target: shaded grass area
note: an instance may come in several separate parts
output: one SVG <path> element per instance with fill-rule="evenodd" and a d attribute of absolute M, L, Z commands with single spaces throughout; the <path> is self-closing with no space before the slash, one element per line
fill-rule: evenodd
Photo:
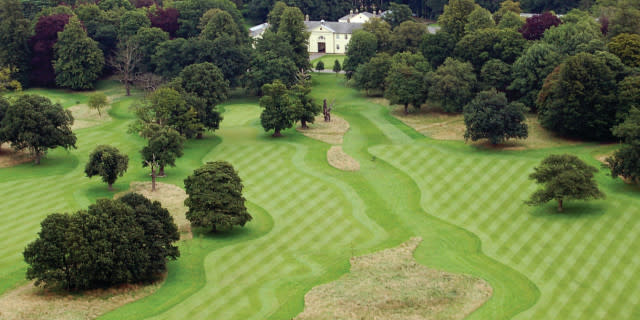
<path fill-rule="evenodd" d="M 314 68 L 320 60 L 324 63 L 324 70 L 333 70 L 333 65 L 334 67 L 335 60 L 338 60 L 341 66 L 342 67 L 344 63 L 344 60 L 346 56 L 342 54 L 326 54 L 322 56 L 311 61 L 311 62 Z"/>

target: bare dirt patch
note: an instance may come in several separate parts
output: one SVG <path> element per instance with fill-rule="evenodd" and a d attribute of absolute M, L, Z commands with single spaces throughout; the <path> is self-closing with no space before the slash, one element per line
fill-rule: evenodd
<path fill-rule="evenodd" d="M 8 292 L 0 297 L 0 319 L 66 319 L 93 319 L 109 311 L 152 294 L 161 286 L 162 280 L 150 285 L 127 285 L 116 288 L 92 290 L 77 294 L 60 293 L 47 291 L 30 283 Z"/>
<path fill-rule="evenodd" d="M 82 129 L 99 125 L 112 120 L 112 119 L 107 112 L 110 107 L 105 108 L 101 109 L 100 114 L 97 110 L 89 108 L 86 104 L 78 104 L 68 108 L 72 113 L 74 119 L 74 123 L 72 126 L 72 130 Z"/>
<path fill-rule="evenodd" d="M 120 197 L 127 193 L 132 192 L 138 193 L 153 201 L 159 201 L 163 207 L 167 209 L 173 217 L 176 224 L 181 235 L 181 240 L 192 239 L 191 227 L 190 223 L 186 218 L 186 213 L 189 209 L 184 206 L 184 201 L 187 197 L 186 192 L 181 188 L 172 184 L 160 183 L 156 183 L 156 191 L 151 193 L 151 182 L 132 182 L 129 190 L 116 194 L 114 198 Z"/>
<path fill-rule="evenodd" d="M 361 168 L 359 162 L 344 152 L 341 146 L 332 146 L 327 152 L 327 158 L 330 165 L 340 170 L 347 171 L 357 171 Z"/>
<path fill-rule="evenodd" d="M 492 289 L 486 281 L 466 275 L 449 273 L 428 268 L 417 263 L 413 257 L 413 252 L 422 240 L 421 238 L 413 238 L 398 247 L 363 256 L 351 258 L 351 271 L 336 281 L 313 288 L 305 297 L 305 311 L 295 318 L 299 320 L 318 319 L 375 319 L 406 320 L 441 319 L 446 320 L 464 318 L 487 301 L 492 294 Z"/>
<path fill-rule="evenodd" d="M 33 156 L 29 152 L 25 151 L 17 151 L 11 148 L 9 144 L 5 143 L 6 144 L 0 144 L 0 168 L 4 168 L 9 167 L 28 162 L 33 161 Z"/>
<path fill-rule="evenodd" d="M 464 118 L 462 114 L 456 114 L 446 113 L 433 108 L 425 107 L 417 111 L 414 110 L 407 115 L 404 114 L 402 107 L 397 107 L 390 113 L 407 125 L 424 135 L 439 140 L 451 140 L 464 141 L 464 133 L 466 129 L 464 122 Z M 582 143 L 582 141 L 562 138 L 556 136 L 551 132 L 542 127 L 534 114 L 530 114 L 526 116 L 526 120 L 529 130 L 529 135 L 527 139 L 508 140 L 505 144 L 497 146 L 492 146 L 485 141 L 474 142 L 471 144 L 481 147 L 487 147 L 508 150 L 535 149 L 565 146 L 576 145 Z"/>
<path fill-rule="evenodd" d="M 334 115 L 331 115 L 331 122 L 324 122 L 324 116 L 320 115 L 315 118 L 314 124 L 309 124 L 309 128 L 305 129 L 298 127 L 297 130 L 308 137 L 334 145 L 338 145 L 342 144 L 344 135 L 349 130 L 349 123 L 344 119 Z"/>

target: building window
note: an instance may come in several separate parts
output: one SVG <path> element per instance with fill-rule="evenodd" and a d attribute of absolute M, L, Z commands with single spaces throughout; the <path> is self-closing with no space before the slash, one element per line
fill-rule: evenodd
<path fill-rule="evenodd" d="M 340 50 L 340 46 L 338 45 L 336 45 L 336 49 L 339 50 Z"/>
<path fill-rule="evenodd" d="M 348 35 L 345 35 L 345 39 L 348 39 Z"/>
<path fill-rule="evenodd" d="M 324 36 L 320 36 L 319 35 L 318 40 L 325 40 Z"/>

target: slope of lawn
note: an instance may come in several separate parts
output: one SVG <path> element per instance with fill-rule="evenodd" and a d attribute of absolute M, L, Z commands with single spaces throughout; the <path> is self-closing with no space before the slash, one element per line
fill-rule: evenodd
<path fill-rule="evenodd" d="M 526 207 L 522 202 L 536 187 L 526 178 L 531 170 L 546 154 L 566 152 L 576 154 L 596 166 L 593 156 L 612 150 L 612 146 L 585 145 L 526 151 L 492 151 L 453 141 L 439 141 L 426 138 L 391 115 L 389 107 L 366 100 L 358 91 L 344 87 L 342 78 L 331 74 L 314 74 L 314 98 L 337 101 L 333 111 L 351 124 L 341 147 L 361 164 L 360 172 L 346 172 L 330 167 L 325 159 L 329 145 L 306 137 L 293 129 L 284 131 L 284 138 L 273 139 L 259 127 L 260 110 L 255 99 L 236 99 L 222 106 L 224 119 L 219 130 L 201 140 L 189 140 L 176 168 L 167 168 L 168 177 L 160 181 L 183 187 L 183 179 L 205 161 L 226 160 L 233 164 L 243 180 L 249 210 L 255 220 L 229 233 L 215 235 L 196 229 L 192 240 L 180 241 L 181 258 L 169 263 L 168 277 L 157 293 L 104 315 L 102 319 L 192 319 L 291 319 L 304 310 L 304 295 L 315 286 L 333 281 L 349 271 L 349 257 L 396 246 L 416 235 L 424 239 L 413 255 L 425 267 L 482 277 L 492 286 L 494 296 L 468 318 L 472 319 L 616 319 L 640 317 L 640 278 L 633 276 L 639 272 L 640 224 L 638 190 L 600 173 L 597 178 L 609 198 L 589 203 L 568 202 L 565 214 L 554 214 L 554 204 L 538 208 Z M 119 192 L 127 189 L 131 181 L 148 181 L 148 169 L 142 168 L 139 152 L 145 141 L 126 131 L 133 118 L 128 106 L 139 102 L 140 92 L 125 98 L 121 87 L 112 82 L 102 82 L 97 90 L 104 90 L 114 102 L 109 112 L 114 121 L 77 131 L 78 150 L 53 150 L 38 168 L 29 163 L 0 170 L 0 189 L 3 193 L 0 209 L 0 293 L 22 283 L 26 267 L 20 255 L 25 245 L 34 239 L 42 219 L 50 213 L 83 209 L 97 198 L 113 196 L 99 179 L 84 178 L 83 168 L 89 153 L 97 144 L 112 144 L 130 155 L 129 171 L 114 186 Z M 56 97 L 68 108 L 88 94 L 39 90 Z"/>
<path fill-rule="evenodd" d="M 345 55 L 341 54 L 326 54 L 322 56 L 311 61 L 312 65 L 315 67 L 318 62 L 321 61 L 324 63 L 324 69 L 327 70 L 333 70 L 333 65 L 334 67 L 335 60 L 338 60 L 341 66 L 342 67 L 344 63 Z"/>

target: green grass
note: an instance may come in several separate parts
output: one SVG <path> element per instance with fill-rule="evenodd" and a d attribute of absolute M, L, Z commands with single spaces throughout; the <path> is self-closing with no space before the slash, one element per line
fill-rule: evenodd
<path fill-rule="evenodd" d="M 624 319 L 640 317 L 640 255 L 640 225 L 638 189 L 606 176 L 604 170 L 596 177 L 609 198 L 600 202 L 566 202 L 566 214 L 554 214 L 554 204 L 533 209 L 521 203 L 535 188 L 526 175 L 546 154 L 570 152 L 598 166 L 592 156 L 609 151 L 616 146 L 585 145 L 526 151 L 496 151 L 480 149 L 457 142 L 438 141 L 426 138 L 390 115 L 387 107 L 370 102 L 355 90 L 344 87 L 342 78 L 331 74 L 314 74 L 314 98 L 337 101 L 333 112 L 349 121 L 351 127 L 342 148 L 362 164 L 359 172 L 343 172 L 329 166 L 325 160 L 329 145 L 305 137 L 294 130 L 286 130 L 283 138 L 273 139 L 260 128 L 257 99 L 232 100 L 223 106 L 224 118 L 220 130 L 204 139 L 189 141 L 175 168 L 169 168 L 163 181 L 183 187 L 183 179 L 204 162 L 222 159 L 232 163 L 243 180 L 249 209 L 255 220 L 229 234 L 211 235 L 196 229 L 194 240 L 180 242 L 181 258 L 169 264 L 169 278 L 155 294 L 104 315 L 102 319 L 143 318 L 166 319 L 194 318 L 213 319 L 290 319 L 303 310 L 303 295 L 316 285 L 334 280 L 349 271 L 348 257 L 395 246 L 416 235 L 425 239 L 415 252 L 416 260 L 429 267 L 477 276 L 489 281 L 495 292 L 490 300 L 468 318 L 475 319 Z M 97 198 L 113 196 L 101 181 L 84 177 L 83 169 L 89 153 L 97 144 L 113 144 L 130 156 L 129 171 L 114 186 L 125 191 L 131 181 L 148 181 L 148 171 L 142 168 L 139 152 L 145 141 L 125 131 L 133 118 L 129 108 L 142 94 L 122 98 L 122 88 L 115 82 L 101 82 L 98 88 L 117 98 L 109 112 L 114 121 L 78 131 L 78 150 L 53 150 L 38 168 L 30 164 L 0 170 L 0 188 L 3 192 L 0 221 L 0 293 L 20 284 L 26 267 L 20 255 L 25 245 L 34 239 L 40 222 L 47 214 L 84 208 Z M 43 91 L 65 101 L 80 101 L 88 92 Z"/>
<path fill-rule="evenodd" d="M 318 62 L 321 61 L 324 63 L 324 69 L 327 70 L 332 70 L 336 59 L 337 60 L 339 61 L 341 66 L 343 66 L 345 57 L 345 55 L 341 54 L 326 54 L 322 56 L 311 61 L 312 65 L 315 67 Z"/>

